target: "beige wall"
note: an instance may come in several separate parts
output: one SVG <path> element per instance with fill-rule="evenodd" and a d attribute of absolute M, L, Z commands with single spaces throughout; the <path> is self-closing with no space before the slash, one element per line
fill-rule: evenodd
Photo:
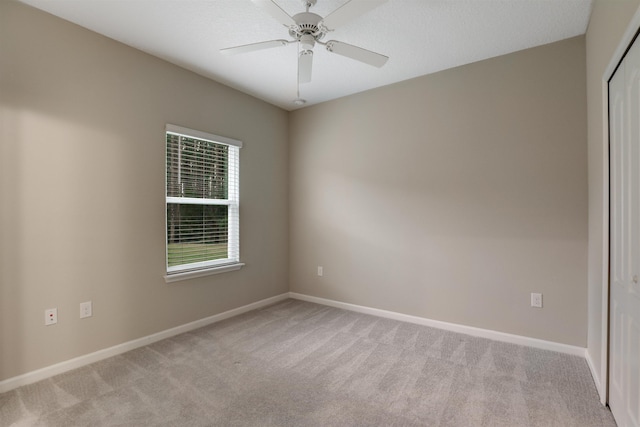
<path fill-rule="evenodd" d="M 596 371 L 596 375 L 600 375 L 602 360 L 601 354 L 603 342 L 602 333 L 602 298 L 603 286 L 608 285 L 603 277 L 603 251 L 609 243 L 604 241 L 603 213 L 608 207 L 608 202 L 603 194 L 604 176 L 608 161 L 607 146 L 604 138 L 603 117 L 606 111 L 603 101 L 603 75 L 612 58 L 626 28 L 640 3 L 638 0 L 596 0 L 593 9 L 586 37 L 587 65 L 588 130 L 589 234 L 589 255 L 588 284 L 589 294 L 588 339 L 588 352 Z M 601 379 L 596 377 L 597 382 Z"/>
<path fill-rule="evenodd" d="M 445 321 L 585 347 L 587 336 L 587 177 L 585 39 L 578 37 L 426 76 L 294 112 L 290 119 L 290 291 Z M 530 308 L 530 292 L 544 293 L 544 309 Z M 317 277 L 316 266 L 324 266 L 324 277 Z"/>
<path fill-rule="evenodd" d="M 601 75 L 639 0 L 596 1 L 586 41 L 587 76 L 585 80 L 585 39 L 580 37 L 477 63 L 297 111 L 292 114 L 73 25 L 11 1 L 0 1 L 0 212 L 0 380 L 230 309 L 289 290 L 398 312 L 582 346 L 587 344 L 587 282 L 586 85 L 589 99 L 589 352 L 596 364 L 600 359 L 602 223 L 602 142 Z M 167 285 L 164 281 L 164 126 L 167 122 L 244 140 L 241 156 L 241 253 L 247 266 L 240 271 Z M 59 307 L 59 325 L 43 327 L 44 308 Z M 92 299 L 95 316 L 79 320 L 79 302 Z M 545 308 L 529 309 L 529 292 L 544 292 Z M 315 275 L 318 264 L 325 268 L 324 278 Z"/>
<path fill-rule="evenodd" d="M 205 317 L 287 291 L 288 252 L 287 247 L 287 148 L 288 116 L 285 111 L 76 26 L 20 4 L 0 0 L 0 267 L 0 380 Z M 241 257 L 247 266 L 239 271 L 170 284 L 164 282 L 164 127 L 166 122 L 239 139 L 245 144 L 241 152 Z M 59 321 L 56 326 L 44 327 L 44 308 L 58 307 Z M 79 302 L 93 300 L 94 317 L 79 320 Z"/>

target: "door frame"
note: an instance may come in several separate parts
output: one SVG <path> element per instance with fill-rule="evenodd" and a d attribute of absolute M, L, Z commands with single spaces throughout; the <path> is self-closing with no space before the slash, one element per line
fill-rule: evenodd
<path fill-rule="evenodd" d="M 602 260 L 602 308 L 601 331 L 601 349 L 600 384 L 596 383 L 602 404 L 608 404 L 609 376 L 609 351 L 610 347 L 609 334 L 610 254 L 610 163 L 609 146 L 610 142 L 609 121 L 609 82 L 640 31 L 640 5 L 634 14 L 616 48 L 602 77 L 602 97 L 603 143 L 602 147 L 603 153 L 603 184 L 602 215 L 603 219 L 602 228 L 602 243 L 603 247 Z"/>

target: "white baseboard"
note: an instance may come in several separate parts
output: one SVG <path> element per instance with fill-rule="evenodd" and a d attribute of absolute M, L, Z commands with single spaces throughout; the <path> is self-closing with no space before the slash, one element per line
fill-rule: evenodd
<path fill-rule="evenodd" d="M 286 293 L 265 299 L 234 309 L 150 335 L 68 360 L 46 367 L 4 380 L 0 382 L 0 394 L 21 386 L 31 384 L 74 369 L 109 358 L 146 345 L 209 325 L 246 312 L 279 302 L 289 298 L 289 294 Z"/>
<path fill-rule="evenodd" d="M 588 351 L 589 350 L 585 350 L 585 358 L 589 368 L 597 390 L 600 400 L 603 405 L 606 405 L 606 395 L 604 391 L 606 388 L 602 383 L 599 376 L 598 371 L 595 367 L 594 363 Z"/>
<path fill-rule="evenodd" d="M 21 386 L 31 384 L 74 369 L 112 357 L 143 346 L 215 323 L 237 315 L 291 298 L 396 320 L 418 324 L 479 337 L 574 355 L 586 358 L 590 369 L 599 392 L 602 398 L 601 386 L 589 355 L 584 348 L 527 337 L 440 321 L 347 303 L 291 292 L 289 292 L 259 301 L 234 309 L 147 336 L 104 349 L 4 380 L 0 382 L 0 394 Z"/>
<path fill-rule="evenodd" d="M 474 327 L 445 322 L 379 309 L 347 303 L 291 292 L 288 294 L 291 298 L 320 304 L 366 314 L 432 327 L 454 332 L 515 344 L 553 351 L 583 357 L 585 357 L 586 352 L 585 348 L 528 337 Z"/>

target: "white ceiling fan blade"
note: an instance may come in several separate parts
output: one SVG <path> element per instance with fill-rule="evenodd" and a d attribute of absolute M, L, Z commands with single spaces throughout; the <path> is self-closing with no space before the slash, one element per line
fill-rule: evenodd
<path fill-rule="evenodd" d="M 227 48 L 219 49 L 222 54 L 230 55 L 251 52 L 271 48 L 284 46 L 290 43 L 286 40 L 270 40 L 272 41 L 267 41 L 250 44 Z"/>
<path fill-rule="evenodd" d="M 322 22 L 323 22 L 324 26 L 331 30 L 335 29 L 350 21 L 371 10 L 388 1 L 389 0 L 351 0 L 325 17 Z"/>
<path fill-rule="evenodd" d="M 293 18 L 288 14 L 281 8 L 272 0 L 252 0 L 253 3 L 262 8 L 280 23 L 285 26 L 289 27 L 296 24 Z"/>
<path fill-rule="evenodd" d="M 312 73 L 313 51 L 310 50 L 300 51 L 298 65 L 298 79 L 299 83 L 307 83 L 311 82 Z"/>
<path fill-rule="evenodd" d="M 386 63 L 389 58 L 388 57 L 362 48 L 334 40 L 326 42 L 326 47 L 329 52 L 335 53 L 379 68 Z"/>

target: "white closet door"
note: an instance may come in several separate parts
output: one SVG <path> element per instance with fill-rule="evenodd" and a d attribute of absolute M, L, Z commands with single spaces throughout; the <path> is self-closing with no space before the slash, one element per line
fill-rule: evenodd
<path fill-rule="evenodd" d="M 610 311 L 610 348 L 609 405 L 619 427 L 640 427 L 640 148 L 640 41 L 632 46 L 609 84 L 610 126 L 610 167 L 611 222 Z"/>

